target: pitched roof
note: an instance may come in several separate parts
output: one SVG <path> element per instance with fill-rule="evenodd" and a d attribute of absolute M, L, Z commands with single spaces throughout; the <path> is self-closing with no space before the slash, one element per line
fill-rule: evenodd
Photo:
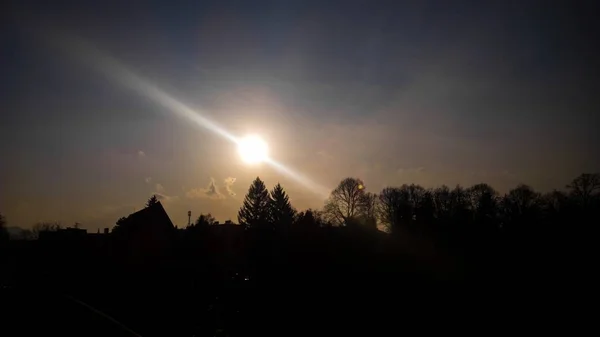
<path fill-rule="evenodd" d="M 147 224 L 161 225 L 170 228 L 174 228 L 173 224 L 164 208 L 160 202 L 159 202 L 149 207 L 147 207 L 128 216 L 127 221 L 129 223 L 133 226 L 136 227 Z"/>

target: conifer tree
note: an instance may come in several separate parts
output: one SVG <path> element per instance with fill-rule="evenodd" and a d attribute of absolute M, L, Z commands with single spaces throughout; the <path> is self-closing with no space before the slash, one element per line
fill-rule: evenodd
<path fill-rule="evenodd" d="M 296 211 L 290 204 L 288 195 L 279 183 L 273 188 L 273 189 L 270 193 L 270 220 L 272 221 L 273 225 L 276 230 L 287 230 L 291 225 L 295 217 Z"/>
<path fill-rule="evenodd" d="M 251 185 L 244 199 L 243 204 L 238 213 L 238 220 L 240 225 L 244 225 L 248 228 L 261 229 L 269 228 L 271 224 L 269 213 L 270 213 L 269 207 L 270 201 L 269 193 L 263 181 L 258 176 Z"/>

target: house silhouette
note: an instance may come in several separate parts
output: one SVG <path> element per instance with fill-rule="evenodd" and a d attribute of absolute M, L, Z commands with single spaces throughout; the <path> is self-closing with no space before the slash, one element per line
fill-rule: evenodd
<path fill-rule="evenodd" d="M 130 215 L 122 222 L 119 229 L 113 231 L 115 242 L 116 253 L 127 261 L 137 263 L 148 262 L 167 257 L 171 251 L 175 232 L 175 228 L 173 224 L 161 203 L 157 202 L 156 204 L 152 205 Z"/>

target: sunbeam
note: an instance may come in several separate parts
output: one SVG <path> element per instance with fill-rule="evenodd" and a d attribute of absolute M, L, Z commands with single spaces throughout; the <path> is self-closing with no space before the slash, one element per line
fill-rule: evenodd
<path fill-rule="evenodd" d="M 98 71 L 119 83 L 158 104 L 164 107 L 168 111 L 180 117 L 193 121 L 196 125 L 208 130 L 234 143 L 239 146 L 241 140 L 216 123 L 201 115 L 198 111 L 194 110 L 133 72 L 114 58 L 104 53 L 83 39 L 72 36 L 61 35 L 56 37 L 52 40 L 59 43 L 63 50 L 70 54 L 75 56 L 83 62 L 92 66 Z M 295 171 L 272 158 L 268 157 L 263 160 L 279 172 L 291 178 L 306 188 L 322 197 L 327 197 L 329 189 L 316 183 L 311 179 Z"/>
<path fill-rule="evenodd" d="M 229 132 L 212 121 L 204 117 L 194 110 L 187 106 L 134 73 L 114 58 L 103 53 L 92 45 L 79 38 L 62 36 L 56 39 L 67 52 L 74 54 L 82 61 L 91 65 L 98 71 L 121 84 L 162 106 L 172 113 L 191 120 L 197 125 L 209 130 L 237 144 L 238 139 Z"/>

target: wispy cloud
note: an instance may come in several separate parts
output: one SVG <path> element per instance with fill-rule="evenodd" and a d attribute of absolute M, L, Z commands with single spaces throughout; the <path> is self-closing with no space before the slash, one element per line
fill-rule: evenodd
<path fill-rule="evenodd" d="M 148 185 L 152 180 L 152 178 L 150 177 L 146 177 L 145 180 L 145 181 Z"/>
<path fill-rule="evenodd" d="M 178 200 L 180 198 L 177 196 L 170 196 L 163 193 L 155 192 L 154 195 L 156 195 L 157 199 L 164 202 L 170 202 Z"/>
<path fill-rule="evenodd" d="M 192 189 L 186 192 L 186 196 L 193 199 L 196 198 L 223 199 L 226 197 L 222 194 L 221 194 L 215 182 L 214 178 L 211 177 L 209 184 L 206 188 L 200 188 Z"/>
<path fill-rule="evenodd" d="M 166 191 L 163 185 L 159 183 L 155 183 L 155 191 L 151 194 L 156 195 L 156 196 L 158 200 L 165 202 L 171 202 L 179 199 L 179 197 L 177 196 L 170 195 L 166 194 Z"/>
<path fill-rule="evenodd" d="M 145 157 L 146 155 L 144 151 L 140 150 L 137 152 L 138 157 L 141 158 Z"/>
<path fill-rule="evenodd" d="M 232 189 L 233 184 L 235 183 L 236 179 L 235 177 L 227 177 L 224 181 L 226 192 L 231 196 L 236 196 L 236 194 Z"/>

